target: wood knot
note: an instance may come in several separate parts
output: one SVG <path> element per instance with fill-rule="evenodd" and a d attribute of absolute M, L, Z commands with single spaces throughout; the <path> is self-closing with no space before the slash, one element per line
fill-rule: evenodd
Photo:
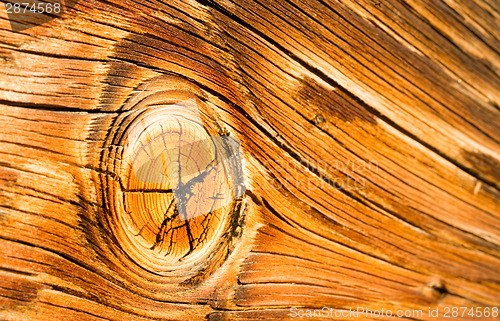
<path fill-rule="evenodd" d="M 218 251 L 224 251 L 224 241 L 230 237 L 241 208 L 239 204 L 245 191 L 242 167 L 240 146 L 237 140 L 227 135 L 227 130 L 222 128 L 207 105 L 195 95 L 186 90 L 171 90 L 142 97 L 137 104 L 142 104 L 147 99 L 147 105 L 132 108 L 122 116 L 120 127 L 113 138 L 113 145 L 123 146 L 123 150 L 111 170 L 115 175 L 112 181 L 107 180 L 111 214 L 109 220 L 114 236 L 122 249 L 133 261 L 144 269 L 156 274 L 192 277 L 196 272 L 205 268 Z"/>
<path fill-rule="evenodd" d="M 441 280 L 434 280 L 428 284 L 425 289 L 424 292 L 427 296 L 436 300 L 444 298 L 447 295 L 448 291 L 443 281 Z"/>
<path fill-rule="evenodd" d="M 314 121 L 316 125 L 320 125 L 324 123 L 326 123 L 327 120 L 326 119 L 323 115 L 319 114 L 317 114 L 314 119 Z"/>

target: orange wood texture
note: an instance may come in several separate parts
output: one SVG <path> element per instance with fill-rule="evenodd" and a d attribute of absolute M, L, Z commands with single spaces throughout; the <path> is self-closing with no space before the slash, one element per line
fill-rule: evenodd
<path fill-rule="evenodd" d="M 406 318 L 414 320 L 444 320 L 445 307 L 500 308 L 500 2 L 493 0 L 276 0 L 152 0 L 81 0 L 53 20 L 16 32 L 0 4 L 0 320 L 227 320 L 293 319 L 291 309 L 320 309 L 423 310 L 423 314 Z M 130 170 L 137 153 L 125 143 L 136 118 L 155 109 L 189 99 L 195 100 L 203 126 L 190 129 L 194 138 L 216 135 L 238 139 L 242 148 L 241 168 L 247 191 L 228 205 L 205 216 L 175 223 L 171 185 L 139 183 Z M 174 133 L 180 129 L 171 122 L 160 130 Z M 440 308 L 438 318 L 429 316 L 428 310 Z M 222 191 L 232 197 L 230 181 Z M 456 319 L 479 319 L 467 314 Z M 142 144 L 151 138 L 142 135 Z"/>

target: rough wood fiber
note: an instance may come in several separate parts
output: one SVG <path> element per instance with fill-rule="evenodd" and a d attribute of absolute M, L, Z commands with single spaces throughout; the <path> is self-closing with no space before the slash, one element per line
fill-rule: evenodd
<path fill-rule="evenodd" d="M 330 0 L 243 1 L 237 0 L 110 1 L 81 0 L 74 8 L 49 23 L 14 33 L 4 13 L 0 19 L 0 320 L 177 320 L 290 318 L 290 307 L 319 308 L 422 309 L 425 321 L 430 306 L 500 306 L 500 7 L 496 1 Z M 173 267 L 145 251 L 143 259 L 122 241 L 115 218 L 126 212 L 121 201 L 136 207 L 164 208 L 167 188 L 140 187 L 128 192 L 121 182 L 123 139 L 134 113 L 154 107 L 170 91 L 191 93 L 203 103 L 202 117 L 212 133 L 238 138 L 242 145 L 247 192 L 229 208 L 223 232 L 201 261 L 184 261 Z"/>

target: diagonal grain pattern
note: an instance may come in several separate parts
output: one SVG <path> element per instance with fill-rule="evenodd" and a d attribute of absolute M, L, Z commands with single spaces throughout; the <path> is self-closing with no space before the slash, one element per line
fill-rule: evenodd
<path fill-rule="evenodd" d="M 312 1 L 175 1 L 163 2 L 82 0 L 71 15 L 22 33 L 12 33 L 3 19 L 0 25 L 0 238 L 0 281 L 1 319 L 51 320 L 55 317 L 84 320 L 177 320 L 285 318 L 290 306 L 324 307 L 423 308 L 447 305 L 498 305 L 500 276 L 499 191 L 499 60 L 498 5 L 493 1 Z M 200 94 L 243 144 L 250 191 L 246 197 L 250 203 L 240 242 L 227 260 L 195 285 L 169 285 L 164 278 L 147 276 L 139 266 L 129 266 L 117 255 L 121 249 L 109 239 L 109 228 L 102 224 L 107 191 L 100 190 L 99 181 L 113 179 L 107 168 L 101 167 L 101 158 L 114 163 L 120 154 L 117 146 L 103 148 L 107 134 L 121 131 L 118 120 L 132 99 L 149 79 L 165 74 L 179 76 L 199 87 Z M 433 285 L 437 283 L 446 286 L 440 293 Z"/>

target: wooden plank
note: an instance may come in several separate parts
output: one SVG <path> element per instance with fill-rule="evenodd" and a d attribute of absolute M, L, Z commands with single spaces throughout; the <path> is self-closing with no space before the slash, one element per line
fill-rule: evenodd
<path fill-rule="evenodd" d="M 500 150 L 499 145 L 500 65 L 499 8 L 495 1 L 293 1 L 171 1 L 167 2 L 82 0 L 71 10 L 48 23 L 19 32 L 11 31 L 7 15 L 0 16 L 0 202 L 0 319 L 9 320 L 115 320 L 292 319 L 292 308 L 319 309 L 423 310 L 423 314 L 409 319 L 430 320 L 429 309 L 457 306 L 499 307 L 500 289 Z M 127 135 L 142 116 L 182 98 L 195 96 L 206 133 L 237 138 L 242 147 L 246 193 L 232 203 L 215 225 L 212 242 L 176 261 L 143 244 L 130 222 L 131 211 L 138 211 L 142 220 L 151 218 L 153 228 L 164 220 L 166 188 L 146 184 L 127 192 L 122 180 L 128 176 Z"/>

